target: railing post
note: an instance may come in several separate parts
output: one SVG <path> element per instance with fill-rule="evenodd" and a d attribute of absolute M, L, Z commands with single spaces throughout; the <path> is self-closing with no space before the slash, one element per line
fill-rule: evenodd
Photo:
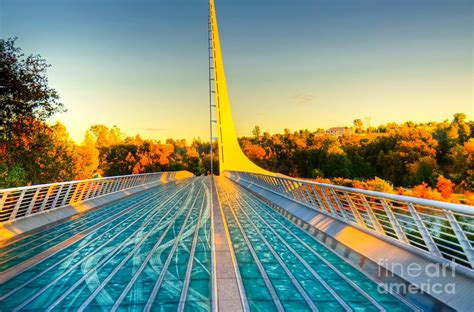
<path fill-rule="evenodd" d="M 75 184 L 70 183 L 65 195 L 62 201 L 61 206 L 66 206 L 64 205 L 69 204 L 68 199 L 69 194 L 72 188 L 72 186 Z"/>
<path fill-rule="evenodd" d="M 337 212 L 336 211 L 335 207 L 334 207 L 332 202 L 327 194 L 326 189 L 328 187 L 321 187 L 321 192 L 326 201 L 331 212 L 334 216 L 338 216 Z"/>
<path fill-rule="evenodd" d="M 125 189 L 127 189 L 135 186 L 136 182 L 138 184 L 145 184 L 146 182 L 147 177 L 146 176 L 139 178 L 132 176 L 130 179 L 129 183 L 126 185 Z"/>
<path fill-rule="evenodd" d="M 57 185 L 53 184 L 48 188 L 48 190 L 41 206 L 39 211 L 41 212 L 44 211 L 45 208 L 48 200 L 50 196 L 50 194 L 55 187 Z"/>
<path fill-rule="evenodd" d="M 121 189 L 122 190 L 128 189 L 134 180 L 134 177 L 127 177 L 125 180 L 123 185 Z"/>
<path fill-rule="evenodd" d="M 291 197 L 295 199 L 296 199 L 296 198 L 292 191 L 292 188 L 288 180 L 284 179 L 281 181 L 283 181 L 285 185 L 286 193 L 287 194 Z"/>
<path fill-rule="evenodd" d="M 293 187 L 293 191 L 297 197 L 298 199 L 301 203 L 305 203 L 304 197 L 300 190 L 300 185 L 299 183 L 292 180 L 291 181 Z"/>
<path fill-rule="evenodd" d="M 451 211 L 445 210 L 444 211 L 444 212 L 462 248 L 472 268 L 474 269 L 474 251 L 472 247 L 470 242 L 466 236 L 463 230 L 456 219 L 454 215 Z"/>
<path fill-rule="evenodd" d="M 90 196 L 93 188 L 94 188 L 95 182 L 93 181 L 91 181 L 87 183 L 87 188 L 88 186 L 87 192 L 84 199 L 89 199 Z"/>
<path fill-rule="evenodd" d="M 406 236 L 396 217 L 395 216 L 386 200 L 384 198 L 380 198 L 380 200 L 387 216 L 396 234 L 398 239 L 403 242 L 409 244 L 409 241 Z"/>
<path fill-rule="evenodd" d="M 303 197 L 307 205 L 312 206 L 313 204 L 313 203 L 310 198 L 310 194 L 308 192 L 306 187 L 304 183 L 301 183 L 300 186 L 300 190 L 303 195 Z"/>
<path fill-rule="evenodd" d="M 280 178 L 280 182 L 283 190 L 283 194 L 288 194 L 288 187 L 285 180 L 286 179 Z"/>
<path fill-rule="evenodd" d="M 373 227 L 374 227 L 375 231 L 376 231 L 385 235 L 385 232 L 383 228 L 380 224 L 377 218 L 369 204 L 367 200 L 363 194 L 359 194 L 361 195 L 359 196 L 365 208 Z"/>
<path fill-rule="evenodd" d="M 115 187 L 113 188 L 113 192 L 116 192 L 121 190 L 125 180 L 125 178 L 120 178 L 118 179 L 114 179 Z"/>
<path fill-rule="evenodd" d="M 291 180 L 292 192 L 297 200 L 304 203 L 304 202 L 298 189 L 298 185 L 295 181 Z"/>
<path fill-rule="evenodd" d="M 84 192 L 85 194 L 86 188 L 87 188 L 89 183 L 87 182 L 83 182 L 82 184 L 83 186 L 80 194 L 75 200 L 75 202 L 78 202 L 83 200 Z"/>
<path fill-rule="evenodd" d="M 301 199 L 301 202 L 305 204 L 309 204 L 308 199 L 307 201 L 306 195 L 302 189 L 302 183 L 300 182 L 295 182 L 297 189 L 296 189 Z"/>
<path fill-rule="evenodd" d="M 280 181 L 278 177 L 274 177 L 275 182 L 275 186 L 274 187 L 277 192 L 281 192 L 282 190 L 281 182 Z"/>
<path fill-rule="evenodd" d="M 41 187 L 40 187 L 38 188 L 37 188 L 35 193 L 28 207 L 28 209 L 25 215 L 26 216 L 30 215 L 33 208 L 36 202 L 38 196 L 41 189 Z"/>
<path fill-rule="evenodd" d="M 275 190 L 273 181 L 272 177 L 268 177 L 267 175 L 266 179 L 267 177 L 267 182 L 268 188 L 272 189 L 270 190 Z"/>
<path fill-rule="evenodd" d="M 349 196 L 347 192 L 344 192 L 345 197 L 353 214 L 357 224 L 364 227 L 365 228 L 367 227 L 357 208 L 353 202 L 351 197 Z"/>
<path fill-rule="evenodd" d="M 134 183 L 137 183 L 142 185 L 146 183 L 146 177 L 143 177 L 139 178 L 135 176 L 135 177 L 132 176 L 128 182 L 125 188 L 123 189 L 127 189 L 130 188 L 134 186 Z"/>
<path fill-rule="evenodd" d="M 2 211 L 6 202 L 8 195 L 9 194 L 11 193 L 7 191 L 3 193 L 2 198 L 0 201 L 0 211 Z"/>
<path fill-rule="evenodd" d="M 277 182 L 277 178 L 275 177 L 271 177 L 272 184 L 272 188 L 271 186 L 272 190 L 273 190 L 277 192 L 279 191 L 279 188 Z"/>
<path fill-rule="evenodd" d="M 339 206 L 339 210 L 340 210 L 342 214 L 344 219 L 348 221 L 350 221 L 350 220 L 347 214 L 346 210 L 344 206 L 337 195 L 333 188 L 330 188 L 330 191 L 338 206 Z"/>
<path fill-rule="evenodd" d="M 15 219 L 22 202 L 27 190 L 25 188 L 21 193 L 14 207 L 14 208 L 11 213 L 10 216 L 9 220 L 11 220 Z"/>
<path fill-rule="evenodd" d="M 101 188 L 103 183 L 102 182 L 104 181 L 98 180 L 97 179 L 97 183 L 96 183 L 94 191 L 91 197 L 92 198 L 93 198 L 97 197 L 97 194 Z"/>
<path fill-rule="evenodd" d="M 430 233 L 429 233 L 422 220 L 412 203 L 407 203 L 407 206 L 410 213 L 417 227 L 419 232 L 421 235 L 430 253 L 431 253 L 437 256 L 442 257 L 442 256 L 439 250 Z"/>
<path fill-rule="evenodd" d="M 324 211 L 328 211 L 329 207 L 326 206 L 324 202 L 321 198 L 315 186 L 316 185 L 311 185 L 313 192 L 317 201 L 318 201 L 319 205 L 319 210 Z M 320 186 L 316 186 L 319 188 L 320 188 Z"/>
<path fill-rule="evenodd" d="M 311 185 L 310 184 L 306 186 L 308 186 L 307 188 L 305 185 L 304 189 L 307 194 L 308 198 L 310 199 L 311 205 L 312 207 L 317 208 L 317 205 L 313 198 L 312 194 L 313 193 L 309 190 Z"/>
<path fill-rule="evenodd" d="M 112 193 L 118 191 L 120 189 L 120 185 L 122 182 L 121 178 L 120 180 L 116 178 L 117 179 L 112 179 L 112 181 L 111 181 L 113 185 L 109 193 Z"/>
<path fill-rule="evenodd" d="M 279 190 L 282 194 L 285 194 L 285 188 L 281 178 L 277 178 L 277 182 Z"/>
<path fill-rule="evenodd" d="M 108 181 L 107 182 L 106 189 L 103 194 L 108 194 L 112 192 L 114 187 L 115 187 L 115 180 L 110 178 L 106 180 Z"/>
<path fill-rule="evenodd" d="M 61 185 L 58 190 L 54 200 L 52 204 L 50 209 L 53 208 L 55 208 L 58 201 L 60 197 L 64 184 L 61 184 Z"/>
<path fill-rule="evenodd" d="M 121 186 L 120 190 L 123 190 L 127 189 L 133 179 L 132 177 L 129 177 L 125 178 Z"/>

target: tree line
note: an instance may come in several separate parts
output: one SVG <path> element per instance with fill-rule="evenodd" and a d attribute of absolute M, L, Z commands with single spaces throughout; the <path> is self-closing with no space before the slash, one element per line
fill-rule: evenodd
<path fill-rule="evenodd" d="M 364 129 L 356 119 L 353 125 L 359 125 L 340 135 L 327 134 L 321 129 L 315 131 L 301 130 L 293 133 L 286 128 L 282 134 L 271 134 L 264 132 L 257 125 L 253 131 L 253 136 L 240 138 L 240 143 L 245 153 L 256 163 L 265 169 L 295 177 L 314 179 L 325 182 L 357 187 L 457 202 L 471 202 L 474 189 L 474 121 L 468 121 L 464 113 L 456 113 L 452 119 L 441 122 L 416 123 L 406 122 L 402 124 L 391 123 Z M 463 194 L 459 196 L 452 193 Z"/>
<path fill-rule="evenodd" d="M 283 133 L 271 134 L 263 131 L 257 125 L 253 131 L 253 136 L 238 138 L 245 155 L 263 168 L 291 176 L 356 187 L 456 202 L 474 203 L 474 122 L 467 120 L 465 114 L 457 113 L 452 119 L 441 122 L 416 123 L 408 122 L 402 124 L 390 123 L 374 127 L 364 128 L 362 121 L 357 118 L 351 128 L 338 135 L 327 133 L 321 129 L 315 131 L 303 130 L 292 132 L 286 128 Z M 0 188 L 109 176 L 173 170 L 188 170 L 198 175 L 207 173 L 210 168 L 210 143 L 196 139 L 192 141 L 168 139 L 164 142 L 142 139 L 139 135 L 128 136 L 115 126 L 93 125 L 86 131 L 83 141 L 78 144 L 70 139 L 67 129 L 59 122 L 53 125 L 46 122 L 50 117 L 65 110 L 57 92 L 49 86 L 46 73 L 49 66 L 40 55 L 25 56 L 12 39 L 0 40 Z M 216 167 L 218 169 L 217 146 L 213 146 Z"/>

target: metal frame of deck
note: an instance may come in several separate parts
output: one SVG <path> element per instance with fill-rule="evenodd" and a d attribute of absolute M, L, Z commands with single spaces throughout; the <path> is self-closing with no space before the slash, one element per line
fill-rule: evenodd
<path fill-rule="evenodd" d="M 303 190 L 296 190 L 296 187 L 288 189 L 288 193 L 296 192 L 295 197 L 284 194 L 279 190 L 275 190 L 268 185 L 275 177 L 264 182 L 259 179 L 247 179 L 252 174 L 237 172 L 227 172 L 226 177 L 252 192 L 295 223 L 313 235 L 347 261 L 379 282 L 413 285 L 417 288 L 428 281 L 445 284 L 450 283 L 456 284 L 456 295 L 443 294 L 436 294 L 420 291 L 416 294 L 410 294 L 410 301 L 421 303 L 434 308 L 442 306 L 465 310 L 471 305 L 472 291 L 474 284 L 474 271 L 465 266 L 432 254 L 427 251 L 400 241 L 391 237 L 377 232 L 373 229 L 360 226 L 353 222 L 348 222 L 339 215 L 332 215 L 325 210 L 321 210 L 310 205 L 311 201 L 301 201 Z M 410 264 L 416 264 L 422 267 L 435 264 L 447 268 L 447 276 L 433 277 L 422 274 L 416 277 L 410 277 L 406 267 Z M 360 190 L 368 193 L 372 196 L 380 193 Z M 344 188 L 350 191 L 359 191 L 358 189 Z M 290 188 L 290 183 L 281 184 Z M 408 197 L 412 200 L 417 201 L 421 199 Z M 284 177 L 280 179 L 298 180 Z M 312 182 L 300 180 L 299 183 Z M 434 202 L 443 205 L 447 203 Z M 462 208 L 471 208 L 469 205 Z M 386 261 L 380 262 L 380 258 Z M 329 187 L 333 185 L 323 185 Z M 399 267 L 403 264 L 403 268 Z"/>
<path fill-rule="evenodd" d="M 460 271 L 474 273 L 474 207 L 465 205 L 448 203 L 412 197 L 326 184 L 281 176 L 271 176 L 262 174 L 243 172 L 229 171 L 225 174 L 235 181 L 244 180 L 269 190 L 331 217 L 401 244 L 408 247 L 427 253 L 435 259 L 442 259 L 452 261 L 461 266 Z"/>

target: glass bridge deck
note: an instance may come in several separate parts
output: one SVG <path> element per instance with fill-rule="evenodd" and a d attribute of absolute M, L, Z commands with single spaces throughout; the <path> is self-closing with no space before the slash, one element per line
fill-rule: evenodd
<path fill-rule="evenodd" d="M 211 180 L 206 177 L 198 177 L 175 183 L 169 183 L 132 196 L 70 219 L 31 235 L 4 242 L 0 247 L 0 276 L 9 276 L 0 285 L 0 311 L 31 310 L 61 311 L 65 310 L 190 311 L 210 311 L 213 306 L 213 277 L 211 219 Z M 223 215 L 213 218 L 222 218 L 228 230 L 230 247 L 236 263 L 235 272 L 242 295 L 243 307 L 253 311 L 361 310 L 368 311 L 386 310 L 397 311 L 412 310 L 409 306 L 391 294 L 378 293 L 376 284 L 297 226 L 244 189 L 228 180 L 219 177 L 216 184 L 217 192 Z"/>

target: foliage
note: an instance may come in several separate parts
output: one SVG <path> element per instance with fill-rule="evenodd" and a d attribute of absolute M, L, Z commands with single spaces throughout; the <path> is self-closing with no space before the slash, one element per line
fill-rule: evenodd
<path fill-rule="evenodd" d="M 455 184 L 457 192 L 474 191 L 474 141 L 471 129 L 474 125 L 473 121 L 468 121 L 463 113 L 454 114 L 452 121 L 422 123 L 418 124 L 407 122 L 403 124 L 390 123 L 371 129 L 371 133 L 364 132 L 361 119 L 354 120 L 353 132 L 341 136 L 327 135 L 319 130 L 313 132 L 302 130 L 293 133 L 285 128 L 284 133 L 270 135 L 264 131 L 262 136 L 260 127 L 255 127 L 253 138 L 240 138 L 240 143 L 245 153 L 254 161 L 266 169 L 292 176 L 306 178 L 324 177 L 329 179 L 342 178 L 357 180 L 373 180 L 377 178 L 392 182 L 394 187 L 409 187 L 423 183 L 432 188 L 437 187 L 438 179 L 441 175 Z M 445 197 L 449 197 L 445 191 Z"/>
<path fill-rule="evenodd" d="M 74 178 L 72 158 L 72 145 L 68 138 L 64 128 L 60 123 L 52 126 L 46 124 L 45 120 L 55 113 L 63 111 L 63 105 L 58 101 L 59 97 L 56 91 L 48 86 L 46 71 L 49 66 L 44 59 L 37 55 L 24 56 L 19 48 L 15 46 L 15 38 L 5 39 L 0 39 L 0 170 L 0 187 L 15 186 L 58 181 Z"/>
<path fill-rule="evenodd" d="M 442 197 L 446 199 L 450 197 L 453 193 L 453 189 L 455 185 L 450 179 L 444 178 L 441 174 L 438 178 L 437 187 L 438 188 L 440 192 Z"/>
<path fill-rule="evenodd" d="M 26 119 L 31 118 L 44 121 L 56 113 L 63 110 L 63 105 L 58 101 L 59 97 L 56 91 L 48 86 L 48 80 L 46 76 L 46 71 L 49 66 L 44 59 L 37 55 L 30 55 L 25 57 L 20 48 L 15 46 L 16 37 L 7 39 L 0 39 L 0 107 L 1 133 L 0 138 L 3 144 L 10 141 L 13 131 L 22 130 L 17 124 L 22 124 Z"/>
<path fill-rule="evenodd" d="M 13 124 L 13 129 L 11 139 L 6 146 L 5 154 L 2 155 L 2 180 L 0 180 L 1 187 L 8 187 L 71 180 L 75 178 L 74 167 L 74 144 L 69 138 L 64 126 L 60 123 L 50 126 L 43 122 L 32 118 L 24 118 L 23 122 Z"/>

